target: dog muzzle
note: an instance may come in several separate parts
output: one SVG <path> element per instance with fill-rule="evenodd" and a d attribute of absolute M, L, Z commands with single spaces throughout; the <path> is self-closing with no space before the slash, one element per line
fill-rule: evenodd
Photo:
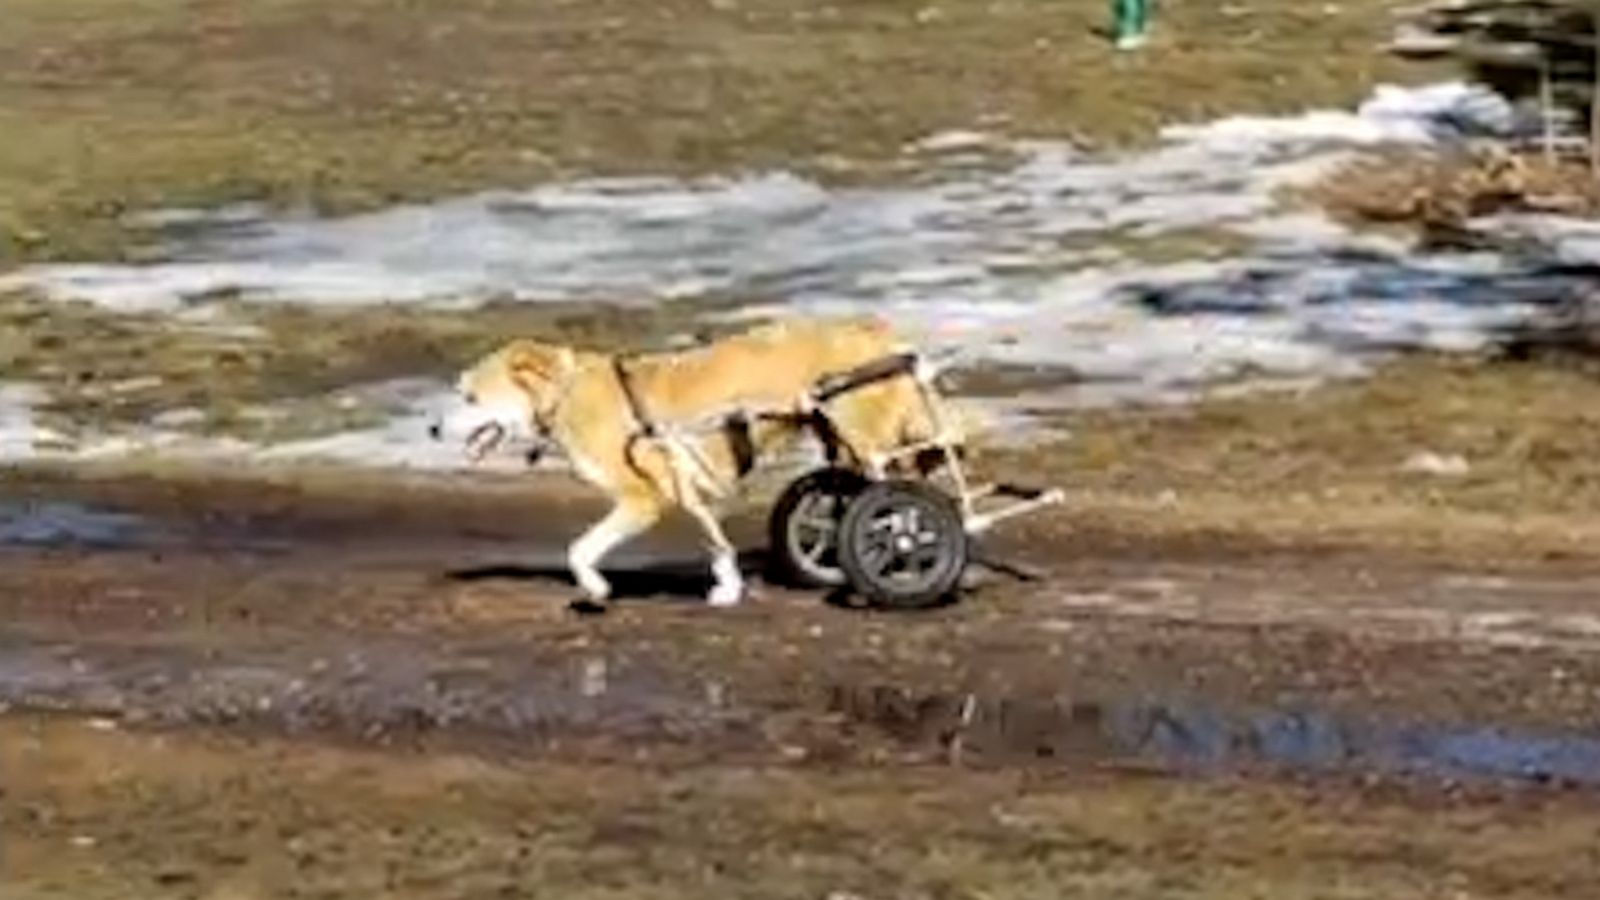
<path fill-rule="evenodd" d="M 478 464 L 516 438 L 519 445 L 526 439 L 530 439 L 524 455 L 528 465 L 538 463 L 552 446 L 549 432 L 536 420 L 525 427 L 520 417 L 511 411 L 479 406 L 464 406 L 451 412 L 440 415 L 429 423 L 427 430 L 430 438 L 436 441 L 461 441 L 463 453 L 471 463 Z"/>
<path fill-rule="evenodd" d="M 487 422 L 476 427 L 469 433 L 464 442 L 465 453 L 474 464 L 479 463 L 503 444 L 511 431 L 499 422 Z M 537 465 L 544 457 L 549 448 L 545 440 L 535 439 L 524 452 L 524 462 L 530 466 Z M 433 431 L 435 438 L 439 438 L 442 431 L 436 427 Z"/>

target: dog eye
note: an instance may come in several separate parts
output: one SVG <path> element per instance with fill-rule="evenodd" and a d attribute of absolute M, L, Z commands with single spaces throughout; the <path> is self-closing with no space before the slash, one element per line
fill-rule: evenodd
<path fill-rule="evenodd" d="M 468 391 L 465 395 L 465 402 L 469 405 L 477 405 L 477 395 L 473 392 Z"/>

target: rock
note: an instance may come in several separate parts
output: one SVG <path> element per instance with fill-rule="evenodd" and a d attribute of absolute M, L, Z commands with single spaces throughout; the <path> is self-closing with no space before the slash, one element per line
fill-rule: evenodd
<path fill-rule="evenodd" d="M 49 243 L 49 238 L 48 234 L 40 230 L 28 228 L 20 228 L 13 232 L 12 237 L 16 245 L 25 249 L 38 249 Z"/>
<path fill-rule="evenodd" d="M 1407 458 L 1402 467 L 1403 471 L 1442 477 L 1460 477 L 1468 474 L 1471 468 L 1469 462 L 1460 454 L 1441 454 L 1430 451 L 1419 451 Z"/>

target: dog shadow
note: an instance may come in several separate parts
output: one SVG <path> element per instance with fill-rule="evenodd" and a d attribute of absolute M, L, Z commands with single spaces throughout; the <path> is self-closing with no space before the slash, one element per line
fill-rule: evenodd
<path fill-rule="evenodd" d="M 613 601 L 702 602 L 715 582 L 706 561 L 673 560 L 601 568 L 602 573 L 611 585 Z M 445 580 L 457 583 L 475 583 L 500 581 L 556 583 L 571 589 L 576 597 L 579 588 L 567 566 L 515 563 L 492 563 L 451 569 L 444 573 Z M 770 568 L 768 555 L 763 549 L 739 554 L 739 568 L 747 580 L 766 579 Z"/>
<path fill-rule="evenodd" d="M 701 560 L 674 560 L 610 567 L 601 569 L 612 588 L 611 601 L 701 604 L 714 583 L 708 564 Z M 572 607 L 578 612 L 599 611 L 577 597 L 580 590 L 566 565 L 513 563 L 493 563 L 451 569 L 444 573 L 445 580 L 457 583 L 474 583 L 500 581 L 556 583 L 572 590 L 574 597 Z M 958 591 L 934 603 L 900 613 L 935 613 L 958 604 L 963 594 L 982 590 L 1001 575 L 1023 582 L 1042 581 L 1046 573 L 1033 567 L 1004 562 L 985 555 L 975 555 Z M 741 552 L 738 566 L 747 583 L 785 591 L 802 589 L 776 569 L 771 555 L 764 549 Z M 819 589 L 821 602 L 831 607 L 859 612 L 870 611 L 874 607 L 846 586 Z"/>

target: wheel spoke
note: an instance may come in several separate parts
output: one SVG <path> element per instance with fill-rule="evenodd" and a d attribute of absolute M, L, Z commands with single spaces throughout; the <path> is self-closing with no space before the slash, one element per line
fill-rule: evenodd
<path fill-rule="evenodd" d="M 824 558 L 829 556 L 833 548 L 831 544 L 824 542 L 820 542 L 800 549 L 800 555 L 807 561 L 814 564 L 821 564 Z"/>
<path fill-rule="evenodd" d="M 864 569 L 873 574 L 884 574 L 895 560 L 895 555 L 891 542 L 883 536 L 873 535 L 868 541 L 861 556 L 861 562 Z"/>
<path fill-rule="evenodd" d="M 794 523 L 795 540 L 797 543 L 817 541 L 827 542 L 832 540 L 837 530 L 835 524 L 830 522 L 824 523 L 804 521 Z"/>
<path fill-rule="evenodd" d="M 841 501 L 839 497 L 827 494 L 814 494 L 801 503 L 790 520 L 790 540 L 792 551 L 799 561 L 814 568 L 835 568 L 837 564 L 833 553 L 837 539 Z"/>
<path fill-rule="evenodd" d="M 909 561 L 909 565 L 916 568 L 919 572 L 926 572 L 937 566 L 941 555 L 939 543 L 924 544 L 912 553 Z"/>

